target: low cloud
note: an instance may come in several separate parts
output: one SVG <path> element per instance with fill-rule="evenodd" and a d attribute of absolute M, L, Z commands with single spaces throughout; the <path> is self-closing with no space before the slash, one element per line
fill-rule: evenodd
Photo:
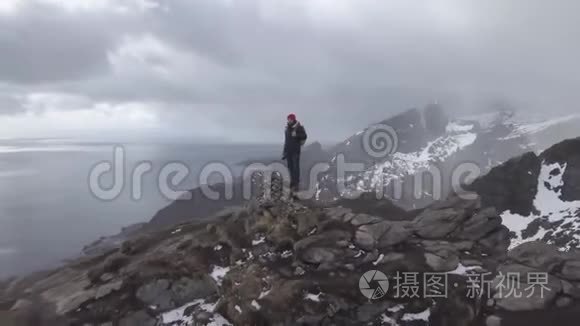
<path fill-rule="evenodd" d="M 372 122 L 407 108 L 437 101 L 459 112 L 475 111 L 501 98 L 523 110 L 549 113 L 577 111 L 580 66 L 576 62 L 580 52 L 577 36 L 580 23 L 576 18 L 580 3 L 572 0 L 560 1 L 557 5 L 540 0 L 490 1 L 437 0 L 427 3 L 418 0 L 384 1 L 313 0 L 309 1 L 143 0 L 94 0 L 79 2 L 56 0 L 9 0 L 0 5 L 0 119 L 18 119 L 24 124 L 50 112 L 82 118 L 78 112 L 99 111 L 104 104 L 114 108 L 120 119 L 128 119 L 135 105 L 150 113 L 160 136 L 194 137 L 211 136 L 230 141 L 256 141 L 279 138 L 286 114 L 294 111 L 309 129 L 312 138 L 331 141 L 346 136 Z M 129 131 L 148 130 L 152 126 L 144 122 L 123 125 Z M 119 129 L 121 125 L 105 120 L 93 130 Z M 66 133 L 69 129 L 56 125 L 44 132 Z M 31 135 L 37 132 L 36 128 L 29 129 Z"/>

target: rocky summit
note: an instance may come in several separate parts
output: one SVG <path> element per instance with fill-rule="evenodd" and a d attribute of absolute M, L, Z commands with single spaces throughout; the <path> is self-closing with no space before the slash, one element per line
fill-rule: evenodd
<path fill-rule="evenodd" d="M 310 207 L 291 201 L 261 203 L 257 202 L 220 212 L 203 222 L 188 222 L 164 230 L 143 234 L 123 243 L 121 247 L 100 255 L 75 260 L 58 269 L 4 282 L 1 288 L 0 325 L 74 325 L 123 326 L 201 325 L 520 325 L 546 325 L 546 321 L 557 316 L 560 325 L 577 325 L 573 318 L 580 310 L 580 252 L 559 252 L 557 247 L 540 242 L 525 243 L 508 252 L 509 232 L 495 208 L 484 206 L 480 197 L 472 195 L 469 199 L 455 195 L 405 217 L 396 212 L 374 215 L 342 207 Z"/>
<path fill-rule="evenodd" d="M 0 282 L 0 326 L 168 326 L 219 325 L 324 325 L 475 326 L 546 325 L 555 320 L 561 325 L 576 325 L 580 310 L 580 221 L 580 137 L 561 142 L 540 153 L 529 152 L 499 165 L 467 186 L 464 192 L 452 194 L 421 209 L 405 210 L 386 199 L 378 200 L 367 193 L 354 200 L 341 199 L 326 207 L 319 202 L 288 198 L 280 179 L 264 184 L 263 176 L 252 180 L 259 194 L 271 193 L 271 198 L 257 195 L 253 200 L 220 210 L 201 218 L 196 214 L 187 219 L 187 210 L 181 207 L 178 222 L 165 226 L 165 222 L 126 229 L 127 238 L 116 238 L 112 246 L 95 246 L 89 255 L 71 260 L 60 268 Z M 265 192 L 264 185 L 269 184 L 272 191 Z"/>

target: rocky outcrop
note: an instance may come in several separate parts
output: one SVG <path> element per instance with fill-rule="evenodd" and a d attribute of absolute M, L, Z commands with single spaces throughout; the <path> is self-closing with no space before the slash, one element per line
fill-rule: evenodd
<path fill-rule="evenodd" d="M 572 252 L 559 252 L 556 247 L 540 242 L 527 242 L 509 251 L 508 259 L 499 266 L 498 275 L 493 281 L 496 291 L 494 296 L 497 307 L 506 311 L 515 312 L 541 310 L 574 306 L 579 294 L 579 282 L 580 270 L 576 269 L 580 261 L 580 255 Z"/>
<path fill-rule="evenodd" d="M 547 163 L 559 163 L 566 166 L 566 169 L 562 175 L 563 183 L 561 191 L 561 199 L 565 201 L 571 201 L 580 200 L 580 138 L 575 138 L 573 139 L 568 139 L 554 145 L 545 151 L 540 155 L 540 159 L 544 160 Z"/>
<path fill-rule="evenodd" d="M 562 176 L 562 186 L 560 198 L 564 201 L 571 201 L 580 200 L 580 138 L 574 138 L 554 145 L 537 156 L 534 152 L 529 152 L 508 161 L 494 168 L 487 174 L 474 181 L 468 188 L 480 195 L 485 206 L 494 207 L 501 212 L 507 210 L 525 216 L 535 212 L 534 201 L 538 187 L 538 179 L 542 163 L 548 164 L 555 163 L 567 167 Z M 558 171 L 553 171 L 554 175 L 559 175 Z"/>
<path fill-rule="evenodd" d="M 492 169 L 489 173 L 475 180 L 468 188 L 481 196 L 483 206 L 493 207 L 499 212 L 504 225 L 509 226 L 512 242 L 512 247 L 523 242 L 540 240 L 555 245 L 562 250 L 569 250 L 580 246 L 580 225 L 577 220 L 580 216 L 580 151 L 580 138 L 563 141 L 553 146 L 538 155 L 532 152 L 526 153 Z"/>
<path fill-rule="evenodd" d="M 505 247 L 498 241 L 493 248 L 484 241 L 499 230 L 491 209 L 481 209 L 479 199 L 467 201 L 454 197 L 430 207 L 411 220 L 358 213 L 343 207 L 311 208 L 292 202 L 227 210 L 206 223 L 187 223 L 166 230 L 145 235 L 125 243 L 120 248 L 97 257 L 79 259 L 60 269 L 37 278 L 14 281 L 6 296 L 14 304 L 23 298 L 37 298 L 53 309 L 52 315 L 73 324 L 124 325 L 171 325 L 180 322 L 190 325 L 208 323 L 243 325 L 283 325 L 298 321 L 304 324 L 385 324 L 388 319 L 404 325 L 430 319 L 427 314 L 431 310 L 431 319 L 435 320 L 456 309 L 463 322 L 472 322 L 481 316 L 480 303 L 399 297 L 394 286 L 379 300 L 369 300 L 359 290 L 361 275 L 370 270 L 382 271 L 393 282 L 404 272 L 416 272 L 420 280 L 428 272 L 452 276 L 457 284 L 466 285 L 465 271 L 475 268 L 493 271 L 505 256 Z M 567 268 L 558 271 L 558 276 L 574 274 L 577 266 L 570 262 Z M 281 209 L 276 205 L 286 205 L 287 214 L 279 215 Z M 449 321 L 441 325 L 455 325 Z"/>
<path fill-rule="evenodd" d="M 483 195 L 469 198 L 456 194 L 420 210 L 405 212 L 389 204 L 373 206 L 333 207 L 308 206 L 281 196 L 269 201 L 253 201 L 247 205 L 226 209 L 201 220 L 193 220 L 162 230 L 139 234 L 107 252 L 74 260 L 59 269 L 2 284 L 0 320 L 7 324 L 33 316 L 36 325 L 162 326 L 167 325 L 436 325 L 516 325 L 524 319 L 527 325 L 544 325 L 528 319 L 528 313 L 540 311 L 549 314 L 565 309 L 572 311 L 580 308 L 580 255 L 577 251 L 561 252 L 556 246 L 542 242 L 527 242 L 509 251 L 510 233 L 496 210 Z M 45 310 L 32 309 L 41 305 Z"/>
<path fill-rule="evenodd" d="M 535 153 L 530 152 L 518 157 L 514 158 L 493 169 L 485 176 L 474 181 L 468 188 L 478 193 L 482 198 L 484 206 L 495 207 L 499 212 L 509 210 L 515 213 L 526 216 L 534 211 L 533 202 L 536 193 L 538 176 L 540 171 L 541 160 L 537 157 Z"/>

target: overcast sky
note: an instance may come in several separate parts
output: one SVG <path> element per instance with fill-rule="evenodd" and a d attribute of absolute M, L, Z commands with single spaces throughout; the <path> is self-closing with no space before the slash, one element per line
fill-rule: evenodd
<path fill-rule="evenodd" d="M 438 101 L 457 111 L 470 111 L 498 98 L 507 99 L 521 109 L 554 113 L 577 111 L 580 81 L 580 0 L 287 0 L 0 0 L 0 137 L 127 136 L 179 137 L 184 139 L 276 142 L 280 140 L 286 114 L 294 111 L 306 126 L 312 139 L 327 141 L 342 138 L 372 122 L 408 108 Z"/>

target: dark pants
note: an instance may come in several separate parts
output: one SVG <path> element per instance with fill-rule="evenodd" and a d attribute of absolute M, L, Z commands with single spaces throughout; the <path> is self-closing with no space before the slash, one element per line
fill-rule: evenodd
<path fill-rule="evenodd" d="M 295 153 L 287 156 L 287 163 L 289 171 L 290 177 L 290 185 L 291 189 L 296 190 L 298 190 L 299 185 L 300 181 L 300 153 Z"/>

